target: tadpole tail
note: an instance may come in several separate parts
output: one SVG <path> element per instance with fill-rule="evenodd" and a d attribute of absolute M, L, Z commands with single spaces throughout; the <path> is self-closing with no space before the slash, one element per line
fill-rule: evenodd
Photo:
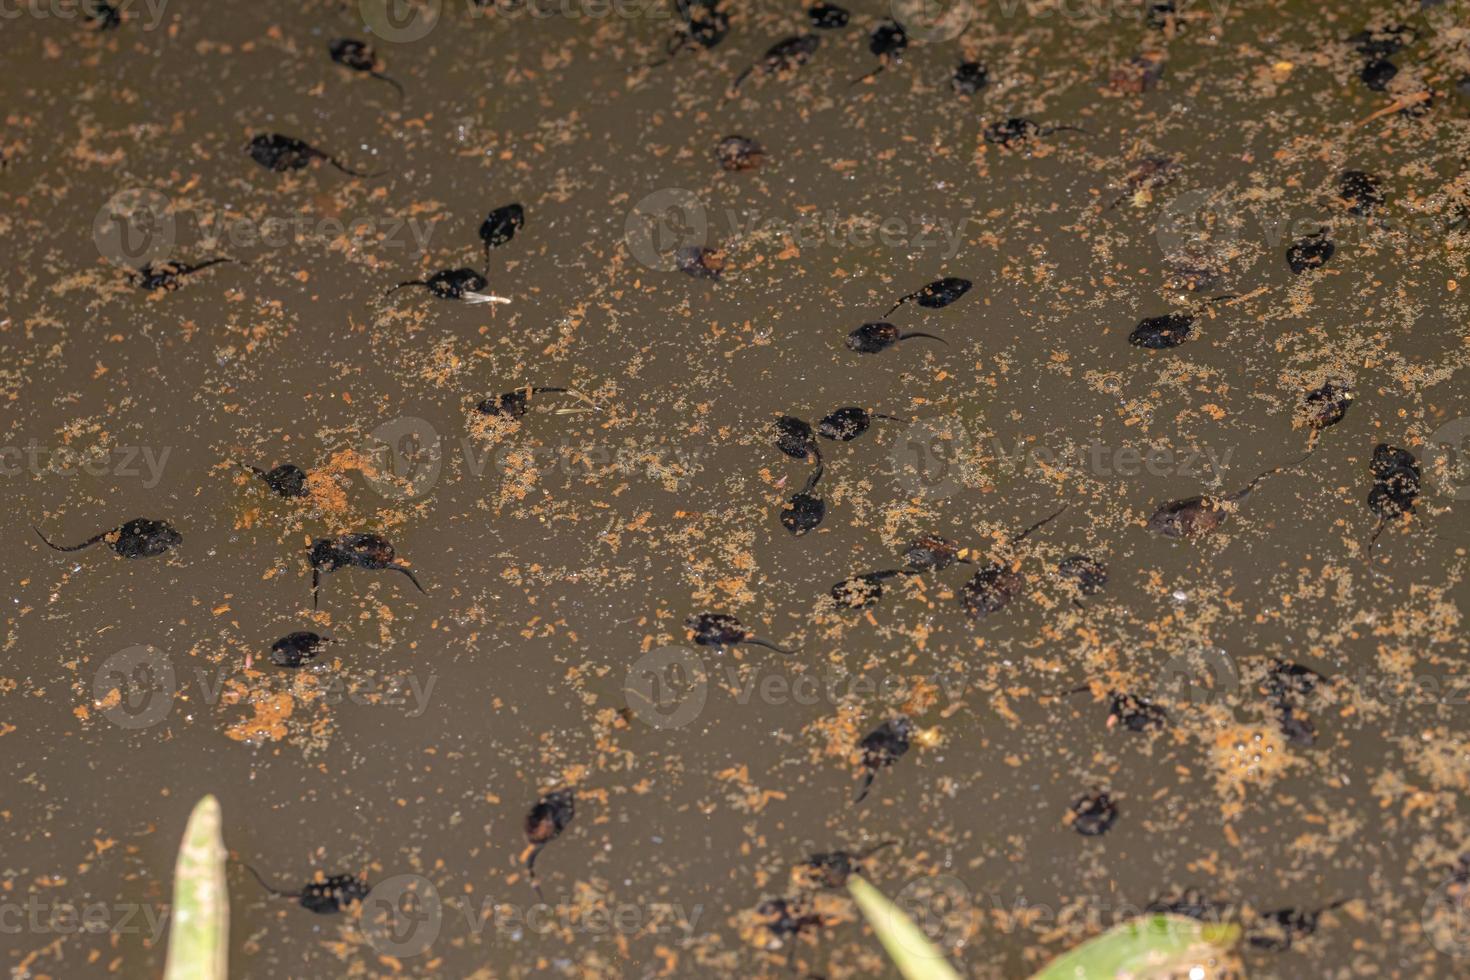
<path fill-rule="evenodd" d="M 893 421 L 906 423 L 909 421 L 903 418 L 879 413 L 872 413 L 870 417 L 874 419 Z"/>
<path fill-rule="evenodd" d="M 875 69 L 851 81 L 848 87 L 850 88 L 859 84 L 882 73 L 887 66 L 886 63 L 880 63 Z"/>
<path fill-rule="evenodd" d="M 1377 541 L 1385 529 L 1390 519 L 1385 516 L 1381 516 L 1375 529 L 1370 539 L 1369 546 L 1367 550 L 1366 556 L 1371 562 L 1372 553 Z"/>
<path fill-rule="evenodd" d="M 239 863 L 251 873 L 265 890 L 275 897 L 296 898 L 300 896 L 288 893 L 272 885 L 252 866 L 247 863 L 240 861 Z"/>
<path fill-rule="evenodd" d="M 868 795 L 870 791 L 876 775 L 876 770 L 869 768 L 864 774 L 862 782 L 858 793 L 852 802 L 854 806 L 862 803 Z"/>
<path fill-rule="evenodd" d="M 884 314 L 885 318 L 891 315 L 905 303 L 915 298 L 918 294 L 912 293 L 902 297 Z"/>
<path fill-rule="evenodd" d="M 380 176 L 386 171 L 381 171 L 370 173 L 361 172 L 348 167 L 332 156 L 326 155 L 325 157 L 332 166 L 347 175 L 360 178 L 371 178 Z"/>
<path fill-rule="evenodd" d="M 384 299 L 401 289 L 410 286 L 423 286 L 427 287 L 428 283 L 423 280 L 413 280 L 400 283 L 393 287 L 384 294 Z"/>
<path fill-rule="evenodd" d="M 312 587 L 313 609 L 319 609 L 319 595 L 320 571 L 317 567 L 313 566 L 312 573 Z"/>
<path fill-rule="evenodd" d="M 802 493 L 810 493 L 816 487 L 823 475 L 825 469 L 819 457 L 817 466 L 814 472 L 805 482 Z"/>
<path fill-rule="evenodd" d="M 872 846 L 860 852 L 857 856 L 859 860 L 863 860 L 880 851 L 889 847 L 899 845 L 900 841 L 896 839 L 888 839 Z"/>
<path fill-rule="evenodd" d="M 422 594 L 427 594 L 425 590 L 409 568 L 397 564 L 386 566 L 390 569 L 404 574 L 415 586 Z"/>
<path fill-rule="evenodd" d="M 1018 544 L 1031 534 L 1053 520 L 1067 510 L 1070 504 L 1064 504 L 1059 510 L 1035 523 L 1021 532 L 1010 541 L 1012 545 Z"/>
<path fill-rule="evenodd" d="M 111 530 L 102 532 L 80 544 L 69 546 L 60 546 L 48 540 L 38 527 L 32 526 L 41 540 L 49 547 L 60 552 L 72 552 L 82 550 L 99 542 L 112 532 Z"/>
<path fill-rule="evenodd" d="M 737 75 L 725 92 L 727 100 L 734 97 L 738 92 L 739 88 L 755 69 L 756 65 L 753 64 Z"/>
<path fill-rule="evenodd" d="M 1082 127 L 1071 125 L 1048 126 L 1038 131 L 1040 135 L 1045 136 L 1058 132 L 1077 132 L 1089 136 L 1094 135 Z"/>
<path fill-rule="evenodd" d="M 760 646 L 785 655 L 793 655 L 798 651 L 777 646 L 773 643 L 755 637 L 747 636 L 741 642 L 744 644 Z"/>
<path fill-rule="evenodd" d="M 374 71 L 369 73 L 372 77 L 383 81 L 391 85 L 397 92 L 401 100 L 406 97 L 405 91 L 400 83 L 385 74 Z"/>
<path fill-rule="evenodd" d="M 935 340 L 949 347 L 947 340 L 929 333 L 915 331 L 915 332 L 900 334 L 897 340 L 902 341 L 913 338 L 919 338 Z"/>
<path fill-rule="evenodd" d="M 1230 500 L 1242 500 L 1263 480 L 1269 476 L 1281 471 L 1295 467 L 1303 463 L 1315 453 L 1315 449 L 1310 449 L 1302 457 L 1294 461 L 1276 466 L 1261 473 L 1236 494 L 1231 496 Z"/>
<path fill-rule="evenodd" d="M 525 866 L 529 883 L 539 903 L 545 901 L 534 868 L 536 860 L 546 844 L 534 844 L 526 859 Z"/>
<path fill-rule="evenodd" d="M 181 276 L 190 274 L 210 267 L 219 264 L 232 263 L 235 261 L 228 257 L 217 257 L 195 265 L 181 267 L 177 274 Z"/>

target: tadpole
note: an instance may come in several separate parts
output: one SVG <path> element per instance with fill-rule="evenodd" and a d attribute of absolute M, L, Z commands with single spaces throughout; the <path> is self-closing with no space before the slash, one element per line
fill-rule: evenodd
<path fill-rule="evenodd" d="M 959 95 L 975 95 L 988 85 L 988 70 L 986 66 L 978 62 L 964 62 L 957 66 L 951 79 L 952 88 Z"/>
<path fill-rule="evenodd" d="M 529 398 L 533 395 L 547 393 L 563 393 L 570 394 L 590 404 L 593 400 L 572 388 L 528 386 L 511 392 L 485 398 L 476 405 L 476 411 L 482 415 L 518 418 L 524 417 L 529 412 Z"/>
<path fill-rule="evenodd" d="M 844 580 L 833 585 L 829 592 L 830 597 L 839 606 L 846 609 L 858 609 L 867 608 L 878 603 L 884 594 L 883 582 L 894 577 L 913 573 L 903 570 L 884 570 L 874 572 L 864 573 Z"/>
<path fill-rule="evenodd" d="M 866 432 L 873 420 L 907 421 L 899 417 L 878 413 L 871 413 L 859 407 L 844 407 L 833 411 L 819 421 L 816 432 L 825 438 L 835 441 L 851 441 Z"/>
<path fill-rule="evenodd" d="M 1340 173 L 1338 180 L 1338 197 L 1344 202 L 1351 213 L 1361 216 L 1366 216 L 1380 207 L 1385 203 L 1385 198 L 1379 178 L 1367 172 L 1356 170 L 1347 170 Z"/>
<path fill-rule="evenodd" d="M 182 535 L 165 521 L 137 518 L 128 521 L 116 528 L 102 532 L 77 545 L 59 546 L 49 540 L 33 525 L 38 537 L 49 547 L 56 551 L 67 552 L 82 550 L 115 535 L 107 544 L 120 557 L 131 559 L 158 557 L 182 543 Z"/>
<path fill-rule="evenodd" d="M 348 567 L 370 570 L 393 570 L 406 576 L 422 594 L 425 590 L 408 567 L 395 563 L 395 548 L 383 537 L 373 532 L 355 532 L 332 537 L 314 539 L 308 553 L 308 561 L 312 570 L 312 586 L 313 608 L 318 608 L 320 577 Z"/>
<path fill-rule="evenodd" d="M 1161 730 L 1167 725 L 1167 712 L 1161 707 L 1143 698 L 1124 692 L 1112 692 L 1110 696 L 1109 710 L 1105 727 L 1111 729 L 1120 725 L 1130 731 L 1139 733 Z"/>
<path fill-rule="evenodd" d="M 719 281 L 723 273 L 725 263 L 724 252 L 697 245 L 686 245 L 677 249 L 674 254 L 675 266 L 682 272 L 694 278 Z"/>
<path fill-rule="evenodd" d="M 912 301 L 921 307 L 928 309 L 938 309 L 946 307 L 965 295 L 972 287 L 972 281 L 957 277 L 945 277 L 929 283 L 917 291 L 901 297 L 884 316 L 890 316 L 904 303 Z"/>
<path fill-rule="evenodd" d="M 1328 235 L 1328 230 L 1325 228 L 1295 241 L 1287 248 L 1286 257 L 1289 267 L 1293 273 L 1299 275 L 1309 270 L 1321 268 L 1335 254 L 1335 245 Z"/>
<path fill-rule="evenodd" d="M 792 871 L 798 887 L 814 890 L 819 889 L 843 889 L 850 875 L 864 873 L 864 862 L 877 852 L 897 844 L 897 840 L 886 840 L 856 852 L 840 850 L 812 854 Z"/>
<path fill-rule="evenodd" d="M 1386 444 L 1380 444 L 1375 447 L 1369 470 L 1375 479 L 1367 499 L 1370 508 L 1380 519 L 1370 541 L 1369 552 L 1389 522 L 1415 510 L 1415 503 L 1421 492 L 1421 470 L 1417 459 L 1409 451 Z"/>
<path fill-rule="evenodd" d="M 128 273 L 128 281 L 142 289 L 150 291 L 173 291 L 179 289 L 182 284 L 179 280 L 183 277 L 218 264 L 229 263 L 234 260 L 226 257 L 218 257 L 194 264 L 188 264 L 176 262 L 165 262 L 156 266 L 151 263 L 146 264 L 136 271 Z"/>
<path fill-rule="evenodd" d="M 297 631 L 284 636 L 273 643 L 269 657 L 270 661 L 278 667 L 289 668 L 298 668 L 315 659 L 321 646 L 335 641 L 331 638 L 308 631 Z"/>
<path fill-rule="evenodd" d="M 822 915 L 814 910 L 803 898 L 793 896 L 764 900 L 757 906 L 755 913 L 763 927 L 778 941 L 783 942 L 810 929 L 822 927 L 826 923 Z M 794 963 L 787 963 L 794 968 Z"/>
<path fill-rule="evenodd" d="M 1080 127 L 1069 125 L 1043 126 L 1032 120 L 1020 117 L 1012 117 L 985 127 L 982 134 L 985 141 L 1008 149 L 1014 144 L 1023 144 L 1035 137 L 1043 137 L 1059 132 L 1072 132 L 1087 133 Z"/>
<path fill-rule="evenodd" d="M 1308 936 L 1316 932 L 1323 914 L 1338 909 L 1351 899 L 1341 899 L 1321 908 L 1313 910 L 1298 910 L 1294 908 L 1285 908 L 1261 913 L 1245 937 L 1250 945 L 1273 952 L 1284 952 L 1290 950 L 1298 938 Z"/>
<path fill-rule="evenodd" d="M 363 877 L 346 874 L 339 874 L 315 877 L 295 892 L 287 892 L 272 885 L 251 865 L 243 864 L 271 896 L 296 900 L 304 908 L 314 913 L 324 915 L 335 914 L 362 902 L 370 892 L 369 884 Z"/>
<path fill-rule="evenodd" d="M 86 19 L 95 26 L 99 33 L 116 29 L 122 24 L 122 17 L 120 9 L 105 0 L 91 0 L 90 8 L 87 12 Z"/>
<path fill-rule="evenodd" d="M 1208 535 L 1216 530 L 1237 508 L 1263 479 L 1282 470 L 1299 465 L 1311 456 L 1310 451 L 1300 459 L 1262 472 L 1242 489 L 1224 498 L 1202 495 L 1163 503 L 1149 518 L 1146 526 L 1149 531 L 1171 538 L 1183 538 Z"/>
<path fill-rule="evenodd" d="M 911 737 L 917 732 L 912 721 L 907 715 L 899 715 L 884 722 L 860 740 L 858 746 L 862 752 L 862 764 L 864 771 L 858 793 L 852 805 L 860 804 L 868 795 L 878 771 L 893 765 L 909 750 Z"/>
<path fill-rule="evenodd" d="M 733 97 L 745 80 L 758 68 L 766 75 L 794 70 L 806 64 L 819 46 L 820 38 L 812 33 L 787 37 L 777 42 L 767 49 L 761 60 L 742 71 L 734 80 L 729 89 L 729 96 Z"/>
<path fill-rule="evenodd" d="M 846 26 L 849 22 L 850 16 L 848 10 L 840 6 L 824 2 L 817 2 L 807 9 L 808 20 L 815 29 L 839 29 Z"/>
<path fill-rule="evenodd" d="M 678 0 L 677 9 L 684 23 L 682 30 L 675 31 L 665 46 L 666 56 L 662 59 L 644 66 L 649 68 L 661 66 L 685 49 L 694 48 L 708 50 L 719 44 L 728 34 L 730 26 L 729 14 L 720 9 L 720 0 Z"/>
<path fill-rule="evenodd" d="M 960 590 L 960 598 L 968 618 L 975 620 L 982 619 L 1005 608 L 1020 594 L 1024 586 L 1024 581 L 1018 570 L 1018 563 L 1007 561 L 992 561 L 978 569 Z M 1031 534 L 1065 512 L 1069 505 L 1064 505 L 1061 509 L 1037 522 L 1011 538 L 1009 544 L 1013 547 L 1023 541 Z"/>
<path fill-rule="evenodd" d="M 1298 415 L 1313 431 L 1314 435 L 1324 429 L 1335 425 L 1343 419 L 1354 398 L 1352 390 L 1345 384 L 1330 381 L 1308 392 L 1303 396 Z"/>
<path fill-rule="evenodd" d="M 762 163 L 765 153 L 764 148 L 755 141 L 739 135 L 731 135 L 725 137 L 717 144 L 714 155 L 721 169 L 727 172 L 737 172 L 755 169 Z"/>
<path fill-rule="evenodd" d="M 1115 823 L 1118 815 L 1118 808 L 1108 793 L 1094 789 L 1075 800 L 1071 807 L 1072 826 L 1075 831 L 1084 836 L 1099 836 L 1107 832 Z"/>
<path fill-rule="evenodd" d="M 957 563 L 973 564 L 968 549 L 964 549 L 956 542 L 935 534 L 926 534 L 915 539 L 903 554 L 906 569 L 912 572 L 941 571 Z"/>
<path fill-rule="evenodd" d="M 787 501 L 779 518 L 783 527 L 794 536 L 800 536 L 818 527 L 825 517 L 825 502 L 813 491 L 824 472 L 820 463 L 806 482 L 802 490 L 792 495 Z"/>
<path fill-rule="evenodd" d="M 347 38 L 341 38 L 331 42 L 328 49 L 331 59 L 336 63 L 356 72 L 364 73 L 372 77 L 383 81 L 394 87 L 401 99 L 405 94 L 403 87 L 394 79 L 380 72 L 379 61 L 373 48 L 365 41 Z"/>
<path fill-rule="evenodd" d="M 529 882 L 539 901 L 543 897 L 534 869 L 536 859 L 545 846 L 560 836 L 575 816 L 575 804 L 574 791 L 570 788 L 551 792 L 542 796 L 527 814 L 524 823 L 524 831 L 528 844 L 528 849 L 523 859 Z"/>
<path fill-rule="evenodd" d="M 487 268 L 491 249 L 499 247 L 511 241 L 517 232 L 524 227 L 525 217 L 523 205 L 516 203 L 510 203 L 490 211 L 479 228 L 479 235 L 484 245 Z"/>
<path fill-rule="evenodd" d="M 239 464 L 244 468 L 262 480 L 271 492 L 284 498 L 299 498 L 307 495 L 306 487 L 308 475 L 302 468 L 290 463 L 284 463 L 267 470 L 248 464 Z"/>
<path fill-rule="evenodd" d="M 874 354 L 882 352 L 903 341 L 914 338 L 923 338 L 937 341 L 948 346 L 947 341 L 935 335 L 923 332 L 913 332 L 903 333 L 893 324 L 886 322 L 869 322 L 850 332 L 846 339 L 846 346 L 852 351 L 863 354 Z"/>
<path fill-rule="evenodd" d="M 332 156 L 298 139 L 278 134 L 259 134 L 252 138 L 247 147 L 248 154 L 258 165 L 275 172 L 285 172 L 303 169 L 318 159 L 325 160 L 338 170 L 351 176 L 363 178 L 378 176 L 378 173 L 368 174 L 351 169 Z"/>
<path fill-rule="evenodd" d="M 1074 554 L 1064 558 L 1057 566 L 1057 574 L 1072 585 L 1080 595 L 1085 597 L 1095 595 L 1103 591 L 1108 581 L 1108 566 L 1100 560 L 1085 554 Z"/>
<path fill-rule="evenodd" d="M 692 635 L 693 642 L 701 646 L 730 647 L 743 644 L 756 645 L 787 655 L 795 654 L 795 650 L 784 648 L 758 638 L 752 633 L 746 630 L 734 616 L 717 613 L 690 614 L 686 619 L 685 625 Z"/>
<path fill-rule="evenodd" d="M 856 85 L 876 76 L 893 64 L 900 63 L 904 52 L 908 44 L 908 36 L 902 25 L 894 19 L 885 19 L 874 26 L 869 35 L 868 46 L 870 53 L 879 59 L 879 64 L 871 71 L 853 80 L 850 85 Z"/>
<path fill-rule="evenodd" d="M 775 445 L 784 454 L 794 459 L 803 460 L 814 457 L 819 467 L 822 462 L 820 450 L 815 437 L 815 432 L 810 424 L 800 418 L 789 415 L 781 415 L 772 423 L 775 431 Z"/>
<path fill-rule="evenodd" d="M 1152 350 L 1168 349 L 1180 346 L 1189 338 L 1194 322 L 1208 305 L 1236 297 L 1232 293 L 1211 298 L 1201 306 L 1189 312 L 1176 312 L 1142 319 L 1129 335 L 1128 342 L 1135 347 Z"/>
<path fill-rule="evenodd" d="M 509 303 L 510 299 L 496 295 L 482 292 L 488 284 L 484 276 L 477 271 L 469 268 L 439 270 L 426 280 L 413 280 L 400 283 L 385 292 L 385 299 L 400 289 L 411 286 L 425 286 L 434 297 L 451 300 L 463 300 L 472 304 L 497 303 L 502 304 Z"/>
<path fill-rule="evenodd" d="M 1394 63 L 1386 59 L 1376 58 L 1365 62 L 1359 72 L 1359 78 L 1369 90 L 1380 92 L 1386 91 L 1389 84 L 1398 73 L 1399 69 Z"/>

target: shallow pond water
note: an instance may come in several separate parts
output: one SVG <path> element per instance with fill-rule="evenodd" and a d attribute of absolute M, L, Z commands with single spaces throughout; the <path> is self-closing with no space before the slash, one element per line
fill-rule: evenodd
<path fill-rule="evenodd" d="M 815 28 L 801 3 L 731 4 L 717 44 L 661 3 L 485 5 L 123 3 L 113 27 L 58 0 L 4 11 L 0 191 L 0 389 L 8 587 L 0 684 L 0 946 L 13 976 L 158 976 L 175 848 L 194 800 L 219 796 L 231 855 L 231 968 L 240 976 L 875 976 L 891 969 L 850 901 L 792 874 L 812 854 L 879 846 L 862 865 L 972 977 L 1016 977 L 1151 903 L 1201 897 L 1258 931 L 1272 911 L 1335 908 L 1285 950 L 1247 946 L 1249 976 L 1454 976 L 1470 956 L 1467 659 L 1467 302 L 1470 26 L 1461 3 L 1005 3 L 935 12 L 852 1 L 844 26 Z M 327 874 L 364 875 L 388 920 L 318 915 L 261 887 L 244 862 L 285 893 Z M 1404 448 L 1416 461 L 1413 500 L 1407 514 L 1370 510 L 1377 445 Z M 168 522 L 181 539 L 158 555 L 126 558 L 116 535 L 75 553 L 71 546 L 139 517 Z M 1149 530 L 1159 506 L 1200 496 L 1209 532 L 1178 538 Z M 700 645 L 684 624 L 699 613 L 729 614 L 755 643 Z M 917 571 L 909 546 L 927 534 L 949 539 L 953 563 Z M 863 354 L 847 335 L 880 321 L 914 336 Z M 817 424 L 843 407 L 876 413 L 856 437 Z M 942 304 L 915 295 L 946 276 L 973 284 Z M 1163 341 L 1129 342 L 1142 320 L 1172 314 Z M 864 738 L 904 716 L 906 750 Z M 876 28 L 895 14 L 909 27 L 902 50 Z M 1117 810 L 1111 822 L 1076 802 L 1096 790 Z M 782 414 L 814 427 L 777 447 Z M 576 806 L 532 808 L 568 788 Z M 887 570 L 857 592 L 833 584 Z"/>

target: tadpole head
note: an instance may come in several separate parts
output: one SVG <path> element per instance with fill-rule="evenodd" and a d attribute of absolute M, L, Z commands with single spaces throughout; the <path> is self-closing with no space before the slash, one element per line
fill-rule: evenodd
<path fill-rule="evenodd" d="M 872 423 L 870 413 L 859 407 L 844 407 L 833 411 L 819 421 L 816 431 L 825 438 L 836 441 L 850 441 L 865 433 Z"/>
<path fill-rule="evenodd" d="M 814 28 L 823 29 L 840 29 L 848 24 L 850 17 L 849 12 L 841 6 L 824 2 L 818 2 L 808 8 L 807 13 L 809 21 Z"/>
<path fill-rule="evenodd" d="M 1327 237 L 1325 231 L 1320 231 L 1289 244 L 1286 254 L 1287 262 L 1293 274 L 1299 275 L 1305 272 L 1322 267 L 1335 253 L 1335 245 L 1331 239 Z"/>
<path fill-rule="evenodd" d="M 903 26 L 895 20 L 888 19 L 878 22 L 870 33 L 868 43 L 870 52 L 876 57 L 897 60 L 908 46 L 908 37 Z"/>
<path fill-rule="evenodd" d="M 846 346 L 852 351 L 863 354 L 877 354 L 890 348 L 898 342 L 900 334 L 899 328 L 890 323 L 880 321 L 866 323 L 849 333 L 846 339 Z"/>
<path fill-rule="evenodd" d="M 128 521 L 119 528 L 117 538 L 112 545 L 114 552 L 124 558 L 134 559 L 156 557 L 162 555 L 182 543 L 182 535 L 165 521 L 138 518 Z"/>
<path fill-rule="evenodd" d="M 1074 554 L 1063 559 L 1058 565 L 1057 572 L 1060 577 L 1072 583 L 1079 593 L 1084 596 L 1096 595 L 1104 590 L 1108 581 L 1108 569 L 1106 564 L 1100 560 L 1085 554 Z"/>
<path fill-rule="evenodd" d="M 274 133 L 256 135 L 247 146 L 248 155 L 259 165 L 275 172 L 284 172 L 306 168 L 314 159 L 325 157 L 322 153 L 301 140 Z"/>
<path fill-rule="evenodd" d="M 906 550 L 903 556 L 905 566 L 908 570 L 917 572 L 940 571 L 946 569 L 960 560 L 960 546 L 955 542 L 938 535 L 931 534 L 921 536 L 913 541 Z"/>
<path fill-rule="evenodd" d="M 685 625 L 692 635 L 693 640 L 697 645 L 712 646 L 732 646 L 743 642 L 749 634 L 735 617 L 727 614 L 711 613 L 693 614 L 686 618 Z"/>
<path fill-rule="evenodd" d="M 523 205 L 517 203 L 512 203 L 497 208 L 489 212 L 479 229 L 479 235 L 488 249 L 501 246 L 511 241 L 517 232 L 524 228 L 525 216 Z"/>
<path fill-rule="evenodd" d="M 674 256 L 676 267 L 682 272 L 695 278 L 710 280 L 719 280 L 723 273 L 725 262 L 723 253 L 696 245 L 686 245 L 677 249 Z"/>
<path fill-rule="evenodd" d="M 966 62 L 961 64 L 956 68 L 951 80 L 952 89 L 959 95 L 975 95 L 988 85 L 988 70 L 986 66 L 977 62 Z"/>
<path fill-rule="evenodd" d="M 279 639 L 272 645 L 269 659 L 274 665 L 285 668 L 298 668 L 316 658 L 318 649 L 328 640 L 318 634 L 308 631 L 297 631 L 289 634 Z"/>
<path fill-rule="evenodd" d="M 1329 382 L 1309 392 L 1304 396 L 1297 416 L 1313 430 L 1321 430 L 1335 425 L 1344 418 L 1354 398 L 1353 392 L 1348 386 Z"/>
<path fill-rule="evenodd" d="M 529 408 L 527 392 L 519 390 L 495 396 L 488 397 L 477 404 L 476 409 L 481 415 L 496 416 L 505 416 L 513 418 L 520 418 L 528 414 Z"/>
<path fill-rule="evenodd" d="M 1149 350 L 1169 349 L 1183 344 L 1191 334 L 1194 316 L 1186 313 L 1173 313 L 1141 319 L 1127 339 L 1131 345 Z"/>
<path fill-rule="evenodd" d="M 718 143 L 715 152 L 715 158 L 722 170 L 730 173 L 755 169 L 761 164 L 765 154 L 764 148 L 755 141 L 739 135 L 732 135 L 724 138 Z"/>
<path fill-rule="evenodd" d="M 424 283 L 431 293 L 438 298 L 454 300 L 463 299 L 465 292 L 479 292 L 487 287 L 487 279 L 477 271 L 467 268 L 459 268 L 438 271 Z"/>
<path fill-rule="evenodd" d="M 1345 170 L 1338 177 L 1338 196 L 1351 213 L 1361 216 L 1367 215 L 1382 206 L 1386 202 L 1380 179 L 1366 171 L 1352 170 Z"/>
<path fill-rule="evenodd" d="M 575 815 L 575 798 L 573 789 L 563 789 L 548 793 L 541 797 L 528 813 L 524 823 L 524 831 L 528 842 L 534 845 L 543 845 L 557 838 L 572 821 Z"/>
<path fill-rule="evenodd" d="M 906 715 L 899 715 L 884 722 L 861 739 L 857 745 L 862 753 L 862 764 L 869 769 L 877 769 L 891 766 L 908 751 L 916 728 L 911 718 Z"/>
<path fill-rule="evenodd" d="M 285 498 L 297 498 L 306 496 L 308 474 L 300 467 L 286 462 L 266 471 L 257 473 L 272 493 Z"/>
<path fill-rule="evenodd" d="M 814 430 L 811 425 L 798 417 L 783 414 L 777 418 L 773 424 L 775 435 L 775 445 L 784 454 L 794 459 L 805 460 L 817 452 Z"/>
<path fill-rule="evenodd" d="M 333 61 L 355 71 L 370 72 L 375 68 L 377 61 L 373 49 L 364 41 L 348 38 L 339 38 L 329 44 L 329 55 Z"/>
<path fill-rule="evenodd" d="M 1008 147 L 1013 143 L 1022 142 L 1039 133 L 1040 129 L 1038 124 L 1028 119 L 1017 117 L 1013 117 L 987 126 L 983 131 L 983 137 L 986 142 Z"/>
<path fill-rule="evenodd" d="M 1076 800 L 1071 807 L 1071 826 L 1078 833 L 1084 836 L 1099 836 L 1107 832 L 1117 820 L 1118 808 L 1108 793 L 1094 789 Z"/>
<path fill-rule="evenodd" d="M 820 525 L 825 515 L 825 502 L 813 493 L 802 491 L 790 497 L 780 516 L 780 522 L 787 531 L 795 536 L 803 535 Z"/>

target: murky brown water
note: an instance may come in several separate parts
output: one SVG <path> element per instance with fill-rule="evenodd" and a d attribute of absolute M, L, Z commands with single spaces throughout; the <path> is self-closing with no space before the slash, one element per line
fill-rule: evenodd
<path fill-rule="evenodd" d="M 1194 888 L 1243 916 L 1350 900 L 1286 952 L 1245 951 L 1250 976 L 1445 976 L 1464 971 L 1470 940 L 1454 858 L 1467 848 L 1466 488 L 1458 447 L 1470 426 L 1463 205 L 1470 30 L 1460 4 L 1194 4 L 1169 28 L 1149 26 L 1139 5 L 987 5 L 957 38 L 921 40 L 871 82 L 867 33 L 889 9 L 865 2 L 796 70 L 729 82 L 780 37 L 810 29 L 798 3 L 735 9 L 726 40 L 651 70 L 680 21 L 659 5 L 582 17 L 446 5 L 426 37 L 377 45 L 392 86 L 331 64 L 330 39 L 369 36 L 357 4 L 168 4 L 100 33 L 58 7 L 5 9 L 0 358 L 9 578 L 1 686 L 0 945 L 15 976 L 158 975 L 173 855 L 190 806 L 204 792 L 221 798 L 229 849 L 286 889 L 321 873 L 361 872 L 409 910 L 384 929 L 275 900 L 232 865 L 231 967 L 238 976 L 786 975 L 788 950 L 751 918 L 809 852 L 900 841 L 868 861 L 871 879 L 917 914 L 970 976 L 1018 977 L 1143 905 Z M 893 579 L 870 610 L 838 611 L 824 596 L 840 578 L 899 566 L 908 541 L 928 531 L 1018 563 L 1025 585 L 1005 610 L 972 624 L 956 597 L 971 567 Z M 1159 502 L 1238 489 L 1310 445 L 1294 417 L 1304 393 L 1333 380 L 1355 397 L 1306 462 L 1265 479 L 1213 536 L 1175 542 L 1143 528 Z M 796 538 L 777 519 L 812 467 L 774 450 L 774 415 L 817 419 L 847 404 L 895 415 L 847 444 L 823 440 L 825 522 Z M 832 892 L 813 900 L 827 922 L 795 940 L 797 969 L 821 976 L 876 976 L 888 968 L 849 902 Z M 525 227 L 490 255 L 487 288 L 509 305 L 454 303 L 393 284 L 485 260 L 476 231 L 487 210 L 522 203 Z M 305 554 L 312 537 L 367 528 L 387 536 L 419 579 L 349 568 L 328 576 L 313 613 Z M 904 305 L 891 320 L 941 337 L 862 357 L 843 346 L 846 333 L 941 274 L 973 279 L 972 291 L 943 310 Z M 1423 497 L 1372 549 L 1369 459 L 1381 441 L 1411 450 L 1424 466 Z M 160 559 L 46 550 L 28 525 L 67 545 L 141 515 L 171 522 L 184 544 Z M 1316 727 L 1315 745 L 1289 744 L 1262 680 L 1273 656 L 1336 679 L 1296 706 Z M 575 786 L 576 819 L 539 857 L 540 907 L 521 868 L 524 815 L 543 791 Z M 857 738 L 903 711 L 920 733 L 856 808 Z M 243 146 L 265 131 L 295 136 L 378 178 L 356 180 L 324 163 L 286 175 L 253 164 Z M 681 623 L 699 611 L 725 612 L 796 654 L 694 647 Z M 1386 92 L 1367 88 L 1350 34 L 1407 24 Z M 487 425 L 474 404 L 525 384 L 578 388 L 597 403 L 545 393 L 521 422 Z M 235 259 L 185 277 L 176 292 L 138 290 L 116 259 L 197 261 Z M 1185 346 L 1148 352 L 1126 342 L 1141 317 L 1201 309 Z M 1107 726 L 1109 690 L 1144 695 L 1169 711 L 1162 732 Z M 270 643 L 303 628 L 338 640 L 304 672 L 271 666 Z M 1063 818 L 1090 787 L 1110 792 L 1120 815 L 1104 837 L 1081 837 Z M 1348 215 L 1335 190 L 1344 168 L 1378 174 L 1387 202 L 1367 220 Z M 1055 568 L 1076 552 L 1108 563 L 1107 590 L 1076 603 Z M 311 497 L 280 500 L 233 462 L 308 468 Z M 980 134 L 1010 115 L 1073 126 L 1004 150 Z M 1326 226 L 1337 250 L 1323 269 L 1292 275 L 1286 245 Z M 1165 74 L 1139 95 L 1109 81 L 1140 50 L 1166 53 Z M 761 168 L 724 174 L 712 152 L 731 133 L 763 144 Z M 724 249 L 718 282 L 670 269 L 674 245 Z M 962 59 L 986 63 L 988 87 L 958 96 L 949 78 Z M 119 684 L 140 666 L 173 676 L 174 698 Z M 1166 181 L 1131 187 L 1127 175 L 1146 157 L 1168 160 Z M 1066 503 L 1068 510 L 1011 550 L 1006 539 Z M 93 929 L 79 931 L 64 910 L 91 906 Z"/>

